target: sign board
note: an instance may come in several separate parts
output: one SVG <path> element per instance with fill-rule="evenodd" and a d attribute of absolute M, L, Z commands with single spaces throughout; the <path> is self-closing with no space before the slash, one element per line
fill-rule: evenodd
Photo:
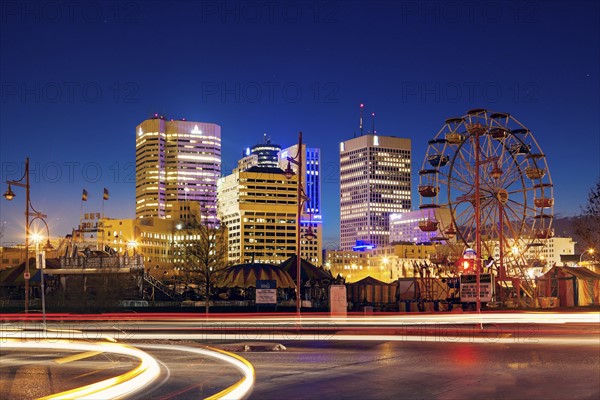
<path fill-rule="evenodd" d="M 256 280 L 256 304 L 277 304 L 277 291 L 276 280 Z"/>
<path fill-rule="evenodd" d="M 330 311 L 332 315 L 347 315 L 347 300 L 346 285 L 330 285 L 329 289 Z"/>
<path fill-rule="evenodd" d="M 465 275 L 460 276 L 460 298 L 462 302 L 477 302 L 477 276 L 474 274 Z M 493 290 L 493 279 L 491 274 L 480 274 L 480 302 L 487 302 L 492 300 Z"/>
<path fill-rule="evenodd" d="M 26 272 L 24 274 L 24 279 L 26 280 L 30 279 L 30 273 Z"/>

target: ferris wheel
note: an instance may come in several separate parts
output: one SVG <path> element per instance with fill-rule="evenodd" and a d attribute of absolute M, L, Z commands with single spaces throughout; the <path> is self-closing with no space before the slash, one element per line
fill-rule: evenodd
<path fill-rule="evenodd" d="M 447 119 L 438 133 L 429 143 L 419 176 L 420 207 L 424 217 L 419 224 L 421 230 L 435 233 L 437 239 L 449 243 L 462 244 L 462 249 L 477 246 L 483 258 L 491 257 L 513 269 L 513 273 L 517 273 L 518 265 L 532 247 L 543 246 L 542 240 L 553 236 L 552 223 L 554 208 L 553 187 L 546 158 L 530 130 L 509 114 L 473 108 L 465 116 Z"/>

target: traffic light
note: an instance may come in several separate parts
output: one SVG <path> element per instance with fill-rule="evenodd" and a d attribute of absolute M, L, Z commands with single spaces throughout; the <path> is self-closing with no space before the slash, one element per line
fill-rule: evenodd
<path fill-rule="evenodd" d="M 463 272 L 466 272 L 471 270 L 473 266 L 472 265 L 472 260 L 463 259 L 462 264 L 462 268 Z"/>

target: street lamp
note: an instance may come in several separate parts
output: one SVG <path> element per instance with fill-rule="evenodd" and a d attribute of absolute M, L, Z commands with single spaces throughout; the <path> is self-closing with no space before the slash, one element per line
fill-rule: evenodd
<path fill-rule="evenodd" d="M 580 263 L 581 265 L 584 254 L 589 253 L 591 255 L 595 252 L 594 248 L 590 248 L 588 249 L 583 251 L 581 255 L 580 256 L 579 265 Z"/>
<path fill-rule="evenodd" d="M 131 248 L 133 253 L 134 258 L 136 256 L 136 252 L 138 245 L 137 241 L 135 240 L 131 240 L 127 242 L 127 249 Z"/>
<path fill-rule="evenodd" d="M 296 259 L 297 285 L 296 308 L 297 315 L 300 316 L 301 304 L 301 252 L 300 248 L 301 244 L 301 218 L 303 203 L 309 199 L 305 194 L 302 185 L 303 178 L 302 143 L 302 132 L 299 133 L 297 152 L 294 157 L 287 157 L 288 164 L 286 169 L 284 172 L 285 179 L 291 179 L 295 174 L 291 166 L 292 163 L 298 167 L 297 194 L 297 218 L 296 241 Z M 308 241 L 315 239 L 316 235 L 312 232 L 311 222 L 309 222 L 308 228 L 305 237 Z"/>
<path fill-rule="evenodd" d="M 49 239 L 49 229 L 47 224 L 45 220 L 41 217 L 36 217 L 29 223 L 31 224 L 37 219 L 41 220 L 44 224 L 46 229 L 47 239 L 46 244 L 40 252 L 40 244 L 43 240 L 43 236 L 39 233 L 35 233 L 32 235 L 32 239 L 35 243 L 36 259 L 36 269 L 40 269 L 40 284 L 42 305 L 43 325 L 43 331 L 46 332 L 46 318 L 45 295 L 44 275 L 45 263 L 45 252 L 53 249 Z"/>
<path fill-rule="evenodd" d="M 12 190 L 13 185 L 25 188 L 26 192 L 25 203 L 25 270 L 24 274 L 25 288 L 25 313 L 28 313 L 29 309 L 29 290 L 30 270 L 28 250 L 29 250 L 30 222 L 30 218 L 31 216 L 42 219 L 47 216 L 35 210 L 31 204 L 30 197 L 29 161 L 27 156 L 25 163 L 25 170 L 23 176 L 18 180 L 7 180 L 8 188 L 6 192 L 2 195 L 9 201 L 15 198 L 15 194 Z"/>

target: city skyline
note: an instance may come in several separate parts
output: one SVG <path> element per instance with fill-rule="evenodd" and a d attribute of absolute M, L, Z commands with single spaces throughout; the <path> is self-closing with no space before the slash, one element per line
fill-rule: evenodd
<path fill-rule="evenodd" d="M 359 134 L 359 104 L 365 102 L 364 132 L 372 130 L 371 112 L 376 113 L 375 130 L 380 134 L 412 139 L 413 209 L 418 202 L 415 178 L 430 141 L 448 118 L 463 115 L 468 109 L 480 107 L 512 114 L 533 132 L 547 158 L 555 189 L 555 214 L 578 215 L 600 173 L 599 104 L 598 3 L 581 1 L 576 6 L 554 2 L 501 3 L 494 14 L 482 3 L 456 5 L 451 14 L 442 3 L 432 2 L 427 10 L 414 2 L 334 3 L 299 5 L 302 13 L 283 13 L 282 5 L 253 19 L 237 1 L 232 15 L 190 3 L 166 11 L 155 4 L 137 3 L 101 3 L 102 20 L 82 12 L 62 13 L 60 22 L 45 13 L 43 7 L 3 9 L 0 42 L 2 81 L 0 158 L 3 181 L 20 178 L 25 157 L 32 159 L 32 205 L 47 214 L 52 236 L 63 236 L 79 223 L 81 189 L 90 193 L 83 212 L 100 212 L 103 187 L 109 188 L 112 197 L 104 204 L 106 216 L 132 219 L 135 213 L 135 152 L 132 128 L 156 112 L 170 118 L 204 121 L 223 126 L 223 175 L 233 170 L 242 149 L 258 143 L 265 132 L 282 147 L 292 146 L 301 130 L 308 146 L 321 148 L 323 179 L 323 200 L 324 246 L 337 243 L 339 226 L 339 143 Z M 15 201 L 0 201 L 0 221 L 5 232 L 2 243 L 22 242 L 23 192 L 17 191 Z M 160 48 L 186 55 L 175 62 L 167 56 L 148 63 L 145 57 Z"/>

